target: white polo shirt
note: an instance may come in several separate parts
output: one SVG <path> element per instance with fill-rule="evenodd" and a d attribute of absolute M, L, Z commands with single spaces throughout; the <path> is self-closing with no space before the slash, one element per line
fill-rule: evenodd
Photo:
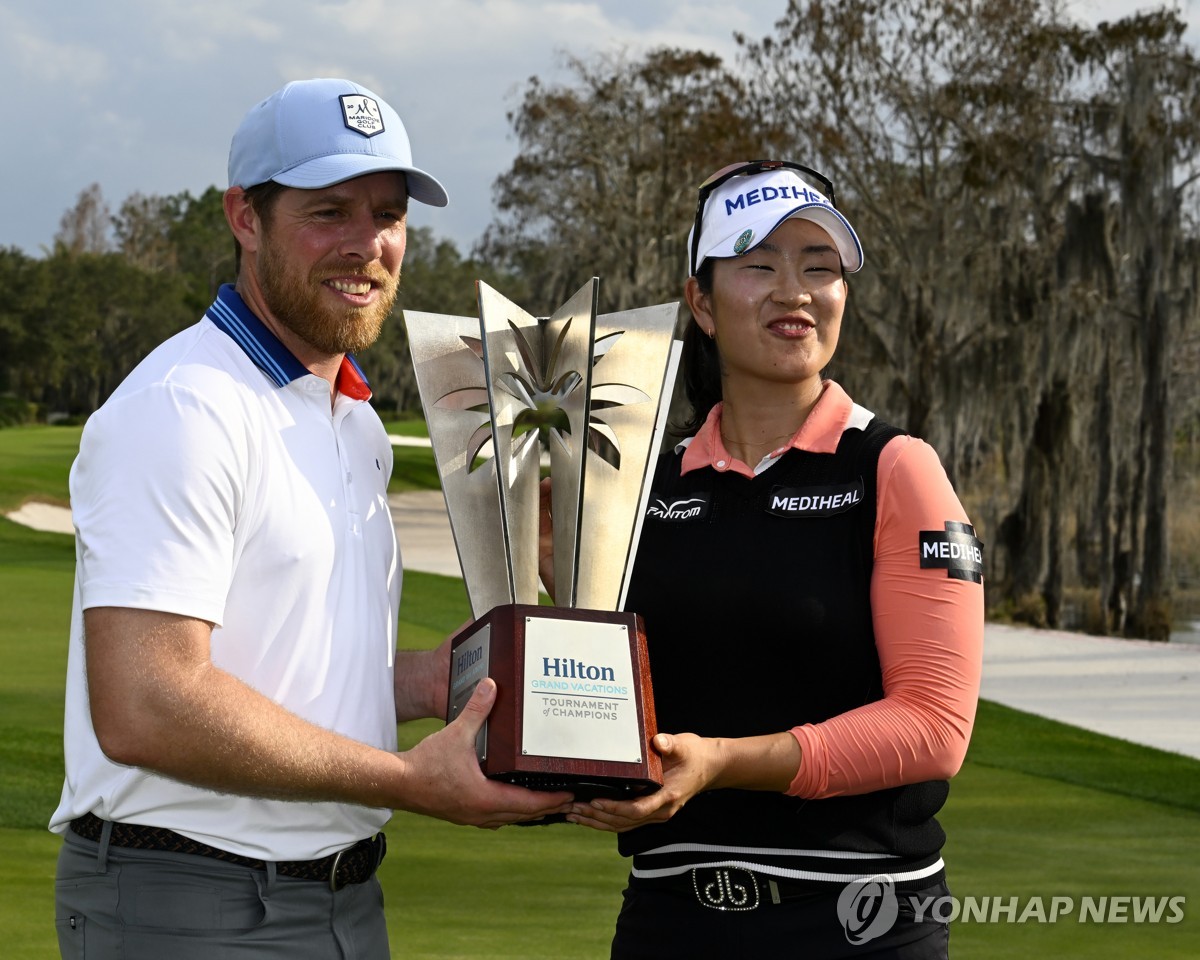
<path fill-rule="evenodd" d="M 386 750 L 396 749 L 393 667 L 401 568 L 386 492 L 392 466 L 391 447 L 356 363 L 345 360 L 331 412 L 329 382 L 308 372 L 246 306 L 231 286 L 224 286 L 203 320 L 153 350 L 88 421 L 69 480 L 78 554 L 66 693 L 64 789 L 50 827 L 61 834 L 72 819 L 90 811 L 105 819 L 165 827 L 231 852 L 269 860 L 309 859 L 326 855 L 378 831 L 391 811 L 344 804 L 267 800 L 214 792 L 108 760 L 100 749 L 91 722 L 85 673 L 82 610 L 110 606 L 163 611 L 212 621 L 212 662 L 301 717 L 319 726 Z"/>

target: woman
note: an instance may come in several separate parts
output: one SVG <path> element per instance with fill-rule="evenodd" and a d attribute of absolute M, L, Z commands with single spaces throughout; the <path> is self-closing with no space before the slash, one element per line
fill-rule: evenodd
<path fill-rule="evenodd" d="M 619 851 L 634 860 L 613 944 L 613 957 L 763 956 L 945 958 L 949 933 L 929 900 L 947 895 L 940 849 L 945 836 L 935 818 L 967 748 L 978 693 L 983 625 L 982 549 L 932 447 L 880 422 L 822 375 L 836 348 L 849 288 L 845 276 L 862 268 L 862 250 L 853 228 L 835 206 L 833 185 L 814 170 L 778 160 L 726 167 L 701 187 L 685 294 L 694 319 L 685 338 L 685 385 L 694 408 L 693 435 L 658 465 L 627 604 L 645 619 L 660 734 L 654 745 L 664 758 L 665 786 L 647 798 L 574 804 L 568 820 L 619 834 Z"/>

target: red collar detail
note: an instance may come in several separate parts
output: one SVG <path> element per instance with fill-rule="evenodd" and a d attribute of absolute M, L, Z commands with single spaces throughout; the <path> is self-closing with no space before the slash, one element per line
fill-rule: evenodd
<path fill-rule="evenodd" d="M 344 355 L 335 384 L 337 391 L 353 399 L 363 401 L 369 400 L 372 395 L 372 391 L 352 360 Z"/>

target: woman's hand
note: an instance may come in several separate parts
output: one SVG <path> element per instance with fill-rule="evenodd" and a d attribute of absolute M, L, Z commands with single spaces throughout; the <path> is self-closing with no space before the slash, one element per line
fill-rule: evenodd
<path fill-rule="evenodd" d="M 688 734 L 660 734 L 653 738 L 652 745 L 663 761 L 664 784 L 657 792 L 633 800 L 625 801 L 597 799 L 587 803 L 574 803 L 567 817 L 568 821 L 605 831 L 620 832 L 651 823 L 666 821 L 697 793 L 709 788 L 721 766 L 721 741 Z"/>
<path fill-rule="evenodd" d="M 587 803 L 574 803 L 567 817 L 568 821 L 605 831 L 620 832 L 670 819 L 696 794 L 712 789 L 731 788 L 785 792 L 793 780 L 801 762 L 801 752 L 797 739 L 788 732 L 763 736 L 731 739 L 702 737 L 692 734 L 656 734 L 651 744 L 663 760 L 664 785 L 655 793 L 628 801 L 597 799 Z"/>

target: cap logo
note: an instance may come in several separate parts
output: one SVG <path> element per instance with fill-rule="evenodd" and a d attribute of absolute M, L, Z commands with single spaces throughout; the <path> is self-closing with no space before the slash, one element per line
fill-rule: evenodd
<path fill-rule="evenodd" d="M 752 230 L 747 229 L 738 237 L 734 244 L 733 249 L 735 254 L 740 255 L 744 253 L 749 247 L 754 235 Z"/>
<path fill-rule="evenodd" d="M 366 137 L 372 137 L 384 131 L 384 125 L 379 104 L 375 99 L 362 95 L 341 95 L 340 99 L 345 125 L 349 129 L 359 133 Z"/>

